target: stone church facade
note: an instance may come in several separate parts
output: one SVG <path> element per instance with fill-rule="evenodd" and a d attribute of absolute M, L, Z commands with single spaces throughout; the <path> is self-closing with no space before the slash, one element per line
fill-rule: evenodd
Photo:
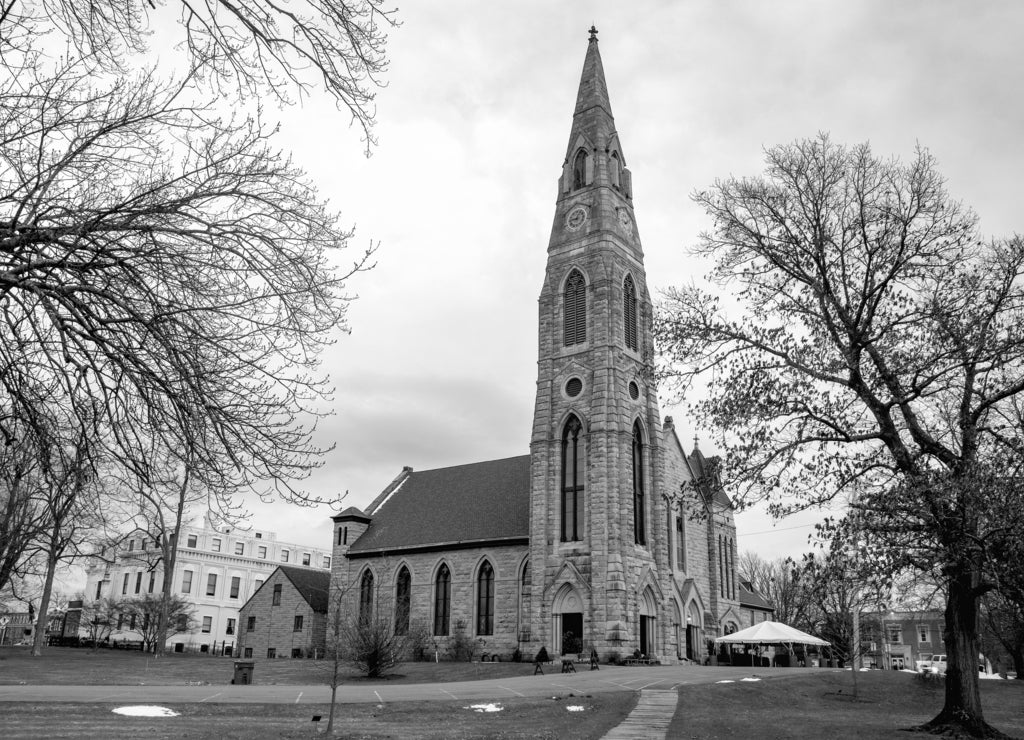
<path fill-rule="evenodd" d="M 559 184 L 539 306 L 538 381 L 530 455 L 426 471 L 406 469 L 363 511 L 351 507 L 335 517 L 331 589 L 353 613 L 389 615 L 398 631 L 425 626 L 441 653 L 459 633 L 472 639 L 480 652 L 509 656 L 516 648 L 529 657 L 543 646 L 552 654 L 596 651 L 601 658 L 641 653 L 664 662 L 704 659 L 707 639 L 743 627 L 735 567 L 737 548 L 731 502 L 715 481 L 713 468 L 696 447 L 686 455 L 669 416 L 661 420 L 652 373 L 652 308 L 634 210 L 631 176 L 613 117 L 596 36 L 592 28 Z"/>

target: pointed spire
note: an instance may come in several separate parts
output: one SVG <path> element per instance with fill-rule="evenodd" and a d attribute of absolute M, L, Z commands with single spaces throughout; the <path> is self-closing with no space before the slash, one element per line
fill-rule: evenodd
<path fill-rule="evenodd" d="M 611 118 L 612 114 L 609 96 L 598 45 L 597 29 L 592 25 L 589 31 L 590 35 L 574 113 L 576 115 L 595 107 L 602 108 Z"/>

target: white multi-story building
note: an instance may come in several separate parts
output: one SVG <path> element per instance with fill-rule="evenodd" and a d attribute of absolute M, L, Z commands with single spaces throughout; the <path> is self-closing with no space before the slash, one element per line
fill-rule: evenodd
<path fill-rule="evenodd" d="M 280 563 L 320 570 L 330 570 L 332 550 L 300 544 L 278 542 L 274 532 L 216 527 L 207 519 L 201 527 L 183 526 L 173 576 L 172 592 L 194 604 L 195 629 L 169 636 L 167 646 L 178 652 L 190 651 L 224 653 L 237 643 L 239 609 L 260 587 Z M 87 568 L 86 600 L 106 598 L 125 600 L 161 592 L 163 585 L 163 570 L 159 562 L 160 549 L 140 532 L 127 539 L 111 561 L 97 559 Z M 141 636 L 128 614 L 120 618 L 109 639 L 122 643 L 139 641 Z"/>

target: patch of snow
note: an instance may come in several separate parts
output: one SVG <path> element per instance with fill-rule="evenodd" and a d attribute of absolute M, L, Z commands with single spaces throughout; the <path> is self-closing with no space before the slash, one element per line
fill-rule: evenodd
<path fill-rule="evenodd" d="M 134 705 L 114 708 L 111 712 L 127 716 L 164 717 L 180 716 L 178 713 L 165 707 L 150 705 Z"/>
<path fill-rule="evenodd" d="M 989 680 L 1003 680 L 1003 678 L 1000 674 L 996 673 L 991 674 L 983 673 L 979 673 L 979 678 Z"/>
<path fill-rule="evenodd" d="M 722 680 L 715 682 L 718 684 L 734 683 L 736 681 L 729 679 L 724 679 L 726 680 Z"/>
<path fill-rule="evenodd" d="M 566 707 L 567 711 L 574 712 L 580 712 L 584 711 L 584 707 L 576 705 L 568 705 Z"/>
<path fill-rule="evenodd" d="M 741 681 L 746 682 L 756 682 L 761 681 L 761 679 L 756 677 L 745 677 L 741 679 Z"/>
<path fill-rule="evenodd" d="M 503 707 L 497 704 L 491 703 L 487 704 L 478 704 L 468 706 L 463 708 L 467 709 L 472 709 L 477 712 L 498 712 L 503 710 Z"/>

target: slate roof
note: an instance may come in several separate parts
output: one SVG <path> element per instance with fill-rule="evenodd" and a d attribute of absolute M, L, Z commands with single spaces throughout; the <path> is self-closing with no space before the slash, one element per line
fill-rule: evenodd
<path fill-rule="evenodd" d="M 750 590 L 741 584 L 738 593 L 738 600 L 741 606 L 745 606 L 758 608 L 775 612 L 774 609 L 761 595 Z"/>
<path fill-rule="evenodd" d="M 330 572 L 292 566 L 281 565 L 277 568 L 288 578 L 314 611 L 320 613 L 326 613 L 328 606 L 328 591 L 330 580 Z"/>
<path fill-rule="evenodd" d="M 372 519 L 367 529 L 349 549 L 349 556 L 364 553 L 486 541 L 527 539 L 529 531 L 530 455 L 417 472 L 413 471 L 369 512 Z"/>

